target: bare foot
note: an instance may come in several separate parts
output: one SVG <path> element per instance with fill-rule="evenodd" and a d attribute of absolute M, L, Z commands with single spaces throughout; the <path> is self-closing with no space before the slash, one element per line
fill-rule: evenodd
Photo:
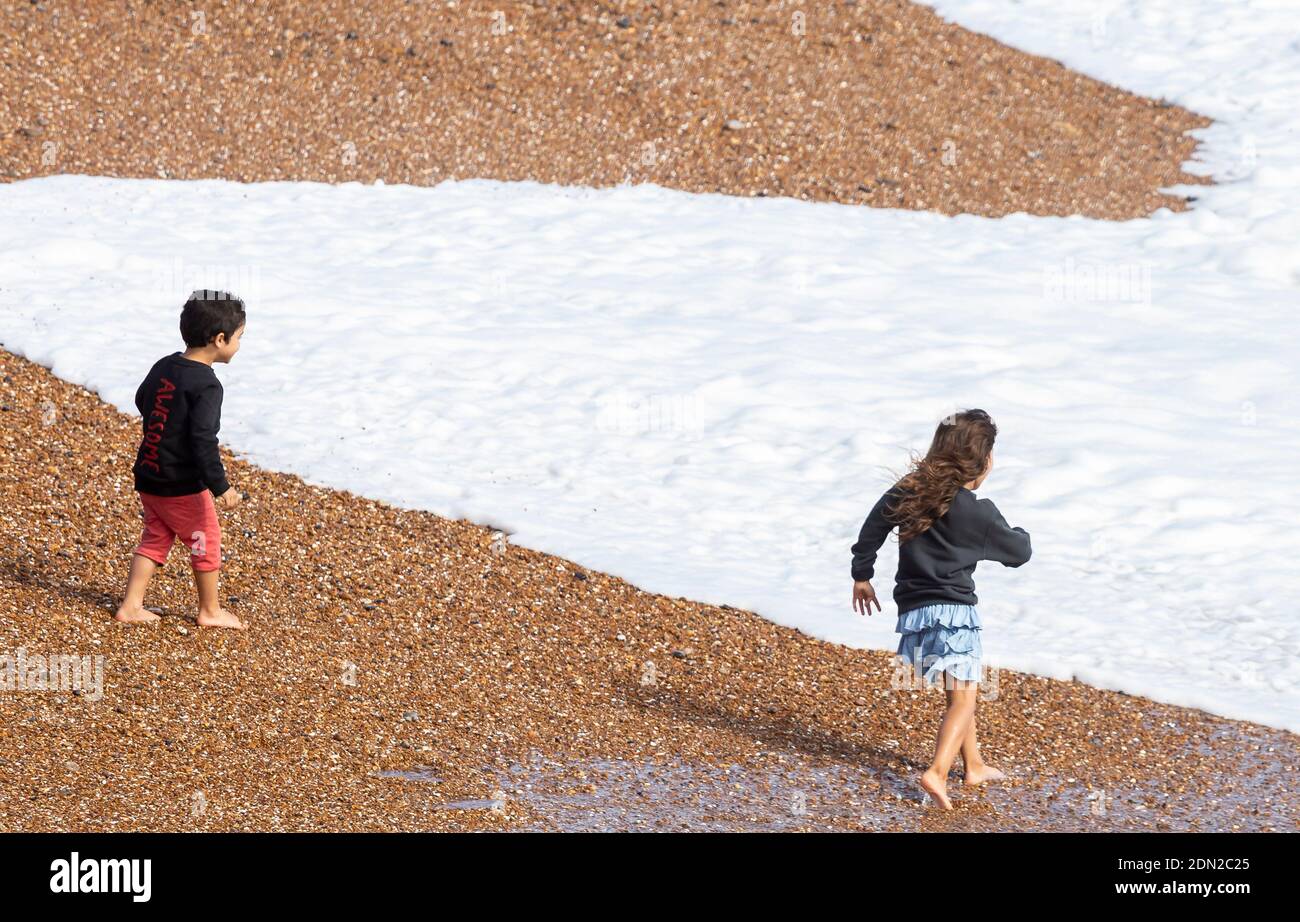
<path fill-rule="evenodd" d="M 963 783 L 967 785 L 977 785 L 987 782 L 1003 780 L 1006 776 L 1003 772 L 987 764 L 982 764 L 977 766 L 966 769 L 963 776 Z"/>
<path fill-rule="evenodd" d="M 922 790 L 947 810 L 953 809 L 951 802 L 947 795 L 945 780 L 932 768 L 921 774 L 919 783 Z"/>
<path fill-rule="evenodd" d="M 219 627 L 237 629 L 244 629 L 244 624 L 233 614 L 219 607 L 215 612 L 201 611 L 197 617 L 197 625 L 205 627 Z"/>
<path fill-rule="evenodd" d="M 146 623 L 161 620 L 159 615 L 140 606 L 128 606 L 124 603 L 117 611 L 114 616 L 114 620 L 125 623 Z"/>

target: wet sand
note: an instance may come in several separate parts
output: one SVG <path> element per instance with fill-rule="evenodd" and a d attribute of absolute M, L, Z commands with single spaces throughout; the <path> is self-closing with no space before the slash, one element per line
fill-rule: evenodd
<path fill-rule="evenodd" d="M 182 551 L 175 551 L 147 598 L 164 616 L 159 624 L 125 627 L 112 621 L 141 523 L 130 474 L 140 423 L 40 367 L 0 349 L 0 654 L 103 656 L 103 695 L 27 690 L 0 692 L 0 829 L 11 830 L 460 830 L 498 829 L 1295 830 L 1299 819 L 1296 734 L 1072 683 L 1000 670 L 995 694 L 978 705 L 984 757 L 1007 772 L 1010 783 L 964 793 L 953 776 L 956 810 L 948 814 L 922 804 L 911 780 L 929 759 L 940 716 L 942 693 L 894 687 L 891 654 L 829 645 L 744 611 L 658 596 L 552 556 L 499 543 L 484 526 L 391 507 L 255 467 L 224 451 L 229 478 L 251 501 L 223 515 L 223 596 L 250 628 L 241 634 L 196 628 L 192 582 Z"/>

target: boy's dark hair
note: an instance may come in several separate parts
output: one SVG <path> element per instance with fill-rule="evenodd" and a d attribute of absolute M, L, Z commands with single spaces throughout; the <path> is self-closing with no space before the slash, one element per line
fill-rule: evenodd
<path fill-rule="evenodd" d="M 244 301 L 229 292 L 204 289 L 193 291 L 184 305 L 180 320 L 180 330 L 184 343 L 190 347 L 201 348 L 208 345 L 218 333 L 224 333 L 228 341 L 246 320 Z"/>

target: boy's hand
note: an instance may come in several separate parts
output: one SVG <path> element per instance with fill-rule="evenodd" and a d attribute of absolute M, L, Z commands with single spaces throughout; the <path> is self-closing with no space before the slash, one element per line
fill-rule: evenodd
<path fill-rule="evenodd" d="M 232 486 L 217 499 L 222 504 L 224 508 L 233 509 L 241 503 L 242 499 L 241 494 L 235 489 Z"/>
<path fill-rule="evenodd" d="M 871 606 L 874 602 L 877 611 L 881 611 L 882 609 L 875 592 L 869 581 L 865 580 L 854 581 L 853 596 L 853 603 L 855 611 L 865 615 L 871 615 Z"/>

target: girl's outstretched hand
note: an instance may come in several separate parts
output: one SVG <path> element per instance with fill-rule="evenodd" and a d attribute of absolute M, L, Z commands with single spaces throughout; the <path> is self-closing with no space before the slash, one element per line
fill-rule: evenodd
<path fill-rule="evenodd" d="M 853 596 L 853 603 L 855 611 L 865 615 L 871 615 L 871 606 L 874 602 L 877 611 L 881 611 L 882 609 L 875 592 L 869 581 L 865 580 L 854 581 Z"/>

